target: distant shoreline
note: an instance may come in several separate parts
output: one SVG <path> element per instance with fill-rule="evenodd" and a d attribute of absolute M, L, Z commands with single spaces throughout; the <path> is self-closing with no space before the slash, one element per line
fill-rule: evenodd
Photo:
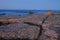
<path fill-rule="evenodd" d="M 10 14 L 21 15 L 22 16 L 28 14 L 29 11 L 31 11 L 35 14 L 43 14 L 48 10 L 0 10 L 0 14 Z M 60 12 L 60 10 L 50 10 L 55 13 L 57 12 Z"/>

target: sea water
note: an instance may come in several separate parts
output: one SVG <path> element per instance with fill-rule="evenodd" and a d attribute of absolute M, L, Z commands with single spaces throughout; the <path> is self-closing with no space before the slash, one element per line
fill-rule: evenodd
<path fill-rule="evenodd" d="M 43 14 L 47 11 L 45 10 L 0 10 L 0 14 L 4 14 L 2 13 L 9 14 L 16 14 L 21 15 L 25 15 L 29 13 L 29 11 L 31 11 L 35 14 Z M 60 10 L 52 10 L 52 12 L 60 12 Z"/>

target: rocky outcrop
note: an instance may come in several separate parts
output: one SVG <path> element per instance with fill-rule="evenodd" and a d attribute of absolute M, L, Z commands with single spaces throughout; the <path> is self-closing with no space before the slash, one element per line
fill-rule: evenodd
<path fill-rule="evenodd" d="M 3 19 L 1 16 L 0 18 L 2 18 L 0 21 L 1 22 L 3 23 L 6 19 L 6 22 L 9 22 L 9 24 L 7 25 L 2 24 L 4 25 L 0 25 L 0 37 L 7 39 L 15 38 L 19 38 L 23 39 L 24 37 L 24 39 L 29 38 L 26 40 L 30 39 L 33 40 L 60 40 L 60 31 L 59 33 L 60 29 L 60 15 L 55 15 L 57 14 L 50 15 L 49 13 L 49 16 L 47 16 L 43 14 L 38 14 L 34 15 L 36 14 L 30 14 L 32 15 L 27 15 L 22 17 L 16 18 L 11 18 L 7 20 L 7 18 Z M 43 23 L 43 21 L 44 21 L 44 22 Z M 39 39 L 37 39 L 37 38 L 38 38 Z"/>

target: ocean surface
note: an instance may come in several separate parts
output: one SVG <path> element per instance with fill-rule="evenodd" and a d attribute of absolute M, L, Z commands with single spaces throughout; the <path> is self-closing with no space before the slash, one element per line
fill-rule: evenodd
<path fill-rule="evenodd" d="M 13 14 L 24 15 L 28 14 L 29 11 L 31 11 L 35 14 L 45 14 L 43 13 L 47 11 L 45 10 L 0 10 L 0 14 L 4 14 L 2 13 L 9 14 Z M 52 10 L 52 12 L 60 12 L 60 10 Z"/>

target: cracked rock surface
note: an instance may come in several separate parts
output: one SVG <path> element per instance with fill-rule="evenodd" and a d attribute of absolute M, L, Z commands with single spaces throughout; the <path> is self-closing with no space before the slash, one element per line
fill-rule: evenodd
<path fill-rule="evenodd" d="M 23 39 L 23 38 L 28 38 L 32 40 L 37 39 L 40 30 L 40 26 L 30 25 L 29 24 L 25 24 L 24 22 L 30 22 L 30 23 L 36 24 L 36 25 L 42 25 L 43 30 L 42 30 L 42 34 L 40 35 L 39 40 L 60 40 L 60 15 L 57 15 L 55 14 L 55 15 L 51 15 L 45 20 L 45 22 L 42 24 L 42 22 L 46 16 L 47 16 L 43 14 L 37 14 L 37 15 L 33 14 L 32 15 L 26 15 L 26 16 L 20 17 L 20 16 L 17 16 L 18 18 L 15 17 L 15 18 L 14 17 L 13 18 L 9 17 L 9 19 L 14 19 L 12 21 L 10 21 L 11 22 L 10 24 L 5 25 L 4 24 L 0 26 L 0 37 L 2 37 L 2 38 L 6 38 L 7 40 L 8 38 L 22 38 Z M 8 17 L 7 16 L 4 17 L 4 16 L 1 16 L 0 19 L 2 19 L 0 20 L 1 23 L 1 20 L 3 20 L 2 22 L 4 22 L 4 20 L 7 20 Z M 12 21 L 14 21 L 12 24 Z M 5 17 L 7 17 L 5 18 Z M 15 20 L 15 21 L 14 21 Z"/>

